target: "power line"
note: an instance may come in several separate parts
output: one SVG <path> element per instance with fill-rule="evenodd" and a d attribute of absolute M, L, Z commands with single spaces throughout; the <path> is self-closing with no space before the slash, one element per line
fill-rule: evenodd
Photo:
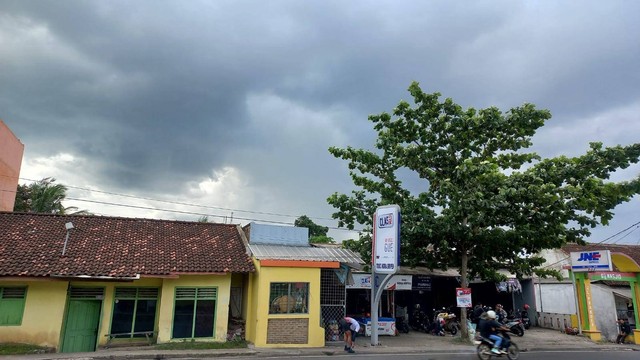
<path fill-rule="evenodd" d="M 612 235 L 597 243 L 591 243 L 597 245 L 602 244 L 620 234 L 630 229 L 631 228 L 640 224 L 640 221 L 624 229 L 613 235 Z M 555 262 L 551 264 L 544 266 L 542 269 L 555 265 L 566 260 L 570 258 L 570 256 L 568 256 Z M 616 242 L 612 243 L 615 244 L 615 243 Z"/>
<path fill-rule="evenodd" d="M 176 205 L 196 207 L 219 210 L 247 213 L 263 215 L 283 217 L 296 218 L 300 217 L 300 215 L 283 214 L 271 212 L 265 212 L 249 210 L 237 209 L 213 206 L 167 200 L 155 199 L 153 198 L 120 193 L 98 190 L 70 185 L 65 185 L 67 188 L 80 190 L 128 198 L 166 203 Z M 336 219 L 320 217 L 309 216 L 310 219 L 333 221 Z M 36 182 L 40 180 L 24 178 L 18 178 L 21 180 Z"/>
<path fill-rule="evenodd" d="M 639 228 L 638 227 L 637 225 L 635 228 L 620 238 L 616 240 L 613 242 L 612 243 L 612 244 L 616 244 L 623 239 L 630 235 Z"/>
<path fill-rule="evenodd" d="M 208 214 L 206 213 L 201 213 L 190 211 L 179 210 L 173 209 L 166 209 L 144 206 L 126 204 L 122 204 L 102 201 L 76 198 L 71 197 L 67 197 L 68 200 L 83 202 L 95 203 L 97 204 L 114 206 L 147 210 L 175 213 L 194 215 L 203 216 L 209 216 L 221 218 L 225 219 L 229 217 L 225 215 Z M 289 225 L 293 226 L 295 224 L 293 222 L 289 222 L 269 220 L 249 218 L 243 217 L 234 217 L 234 218 L 239 220 L 254 221 L 277 224 L 285 225 Z M 334 227 L 328 226 L 327 228 L 334 230 L 347 231 L 361 232 L 363 230 L 351 230 L 343 228 L 338 227 Z"/>

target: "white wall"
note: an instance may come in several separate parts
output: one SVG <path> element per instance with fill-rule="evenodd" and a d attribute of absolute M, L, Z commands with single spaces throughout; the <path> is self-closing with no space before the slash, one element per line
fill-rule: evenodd
<path fill-rule="evenodd" d="M 536 300 L 536 308 L 538 312 L 565 314 L 576 314 L 575 295 L 572 283 L 542 283 L 540 284 L 535 284 Z"/>
<path fill-rule="evenodd" d="M 617 323 L 616 325 L 617 318 L 615 310 L 615 303 L 612 291 L 606 286 L 596 284 L 592 284 L 591 286 L 593 309 L 595 317 L 597 320 L 596 325 L 602 336 L 603 340 L 615 341 L 617 334 Z"/>
<path fill-rule="evenodd" d="M 615 341 L 618 333 L 617 315 L 616 308 L 615 297 L 611 288 L 605 285 L 596 284 L 592 284 L 592 298 L 595 316 L 597 320 L 596 326 L 601 333 L 603 338 L 611 341 Z M 631 294 L 629 289 L 621 288 L 616 288 L 616 292 L 621 294 L 630 298 Z"/>

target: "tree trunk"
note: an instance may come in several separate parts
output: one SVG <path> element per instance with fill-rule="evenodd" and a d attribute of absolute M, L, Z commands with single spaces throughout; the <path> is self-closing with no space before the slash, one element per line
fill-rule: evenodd
<path fill-rule="evenodd" d="M 460 270 L 461 280 L 461 288 L 469 288 L 468 273 L 468 255 L 465 249 L 462 249 L 461 264 Z M 467 307 L 461 308 L 460 326 L 461 334 L 461 338 L 466 342 L 469 338 L 469 330 L 467 326 Z"/>

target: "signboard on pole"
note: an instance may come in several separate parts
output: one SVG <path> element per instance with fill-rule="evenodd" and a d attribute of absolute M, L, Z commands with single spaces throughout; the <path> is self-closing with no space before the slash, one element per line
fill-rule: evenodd
<path fill-rule="evenodd" d="M 385 286 L 384 290 L 412 290 L 412 275 L 393 275 L 390 279 Z M 371 289 L 372 282 L 371 279 L 371 274 L 361 274 L 353 274 L 354 283 L 345 285 L 346 289 Z M 374 285 L 378 285 L 383 279 L 378 279 L 378 284 L 374 283 Z"/>
<path fill-rule="evenodd" d="M 599 250 L 595 251 L 570 252 L 571 264 L 571 270 L 574 272 L 583 272 L 606 271 L 612 271 L 612 264 L 610 250 Z"/>
<path fill-rule="evenodd" d="M 396 274 L 400 263 L 400 209 L 398 205 L 389 205 L 383 206 L 377 208 L 374 216 L 374 222 L 372 262 L 373 272 L 383 274 Z"/>
<path fill-rule="evenodd" d="M 472 308 L 471 289 L 469 288 L 456 288 L 456 293 L 457 307 L 461 307 Z"/>

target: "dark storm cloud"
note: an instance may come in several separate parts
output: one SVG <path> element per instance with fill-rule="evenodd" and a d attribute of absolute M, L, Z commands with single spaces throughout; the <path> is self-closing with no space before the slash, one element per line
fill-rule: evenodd
<path fill-rule="evenodd" d="M 540 150 L 555 154 L 553 134 L 567 135 L 565 130 L 587 120 L 639 105 L 640 24 L 634 16 L 640 12 L 640 3 L 620 1 L 603 2 L 423 1 L 203 1 L 195 2 L 173 1 L 3 1 L 0 5 L 0 115 L 27 146 L 27 156 L 36 157 L 66 152 L 85 157 L 91 165 L 89 177 L 109 189 L 158 193 L 180 193 L 185 182 L 209 177 L 212 171 L 231 165 L 241 170 L 242 176 L 289 200 L 281 201 L 293 212 L 314 212 L 307 207 L 325 205 L 326 196 L 335 191 L 346 191 L 348 180 L 343 164 L 327 153 L 329 145 L 371 147 L 374 136 L 367 115 L 391 110 L 402 99 L 410 100 L 406 89 L 412 80 L 419 80 L 425 92 L 439 91 L 464 106 L 507 108 L 531 101 L 555 114 Z"/>

